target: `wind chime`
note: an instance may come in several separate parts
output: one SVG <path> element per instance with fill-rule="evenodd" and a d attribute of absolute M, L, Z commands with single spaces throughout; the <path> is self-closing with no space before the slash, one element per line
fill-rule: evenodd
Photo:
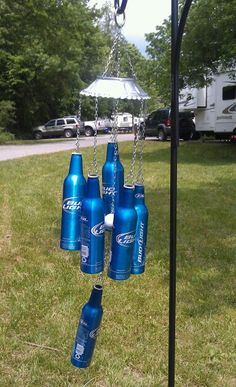
<path fill-rule="evenodd" d="M 120 78 L 120 44 L 122 39 L 121 30 L 125 21 L 124 11 L 120 13 L 119 2 L 115 1 L 115 17 L 116 33 L 104 73 L 100 76 L 88 87 L 79 93 L 83 96 L 95 97 L 95 127 L 93 151 L 87 182 L 83 175 L 83 163 L 80 151 L 80 134 L 78 129 L 76 144 L 76 149 L 71 156 L 69 174 L 64 180 L 60 247 L 63 249 L 80 251 L 80 268 L 83 273 L 99 275 L 93 288 L 89 300 L 82 309 L 71 357 L 72 364 L 79 368 L 86 368 L 90 364 L 103 313 L 102 300 L 105 264 L 105 231 L 111 234 L 110 254 L 107 271 L 108 277 L 114 280 L 127 280 L 131 274 L 140 274 L 144 272 L 145 266 L 148 217 L 148 211 L 145 204 L 144 193 L 143 154 L 143 133 L 144 127 L 141 119 L 144 113 L 144 101 L 150 98 L 137 83 L 129 56 L 129 62 L 132 73 L 132 78 Z M 136 130 L 134 132 L 133 153 L 129 172 L 125 180 L 124 175 L 124 169 L 120 161 L 118 145 L 118 108 L 120 99 L 125 100 L 137 100 L 140 104 L 140 115 Z M 100 192 L 97 158 L 97 136 L 98 104 L 100 98 L 111 98 L 114 106 L 112 132 L 107 147 L 106 159 L 102 169 L 102 198 Z M 80 103 L 79 120 L 81 115 L 81 105 Z"/>

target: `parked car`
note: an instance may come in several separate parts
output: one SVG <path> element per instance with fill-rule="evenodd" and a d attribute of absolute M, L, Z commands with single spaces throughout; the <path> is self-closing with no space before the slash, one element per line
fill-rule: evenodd
<path fill-rule="evenodd" d="M 167 137 L 171 135 L 171 112 L 170 108 L 165 108 L 163 109 L 159 109 L 153 112 L 146 118 L 145 123 L 144 137 L 156 137 L 160 140 L 163 141 L 167 139 Z M 195 125 L 193 121 L 191 112 L 179 112 L 179 137 L 185 140 L 188 140 L 194 137 L 195 131 Z"/>
<path fill-rule="evenodd" d="M 45 124 L 41 126 L 38 126 L 33 129 L 33 135 L 35 139 L 40 139 L 46 137 L 58 137 L 63 136 L 66 138 L 70 138 L 76 135 L 76 134 L 80 124 L 81 128 L 82 133 L 83 131 L 83 125 L 79 123 L 78 119 L 74 116 L 70 116 L 61 118 L 55 119 L 53 119 L 49 121 Z"/>

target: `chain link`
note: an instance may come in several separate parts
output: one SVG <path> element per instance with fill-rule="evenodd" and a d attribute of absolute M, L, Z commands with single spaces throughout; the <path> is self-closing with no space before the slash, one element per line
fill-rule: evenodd
<path fill-rule="evenodd" d="M 139 161 L 137 174 L 136 181 L 137 183 L 144 184 L 144 178 L 143 163 L 144 143 L 145 126 L 144 111 L 144 100 L 141 100 L 140 111 L 139 115 L 138 132 L 138 143 Z M 143 117 L 143 121 L 141 123 L 141 121 Z"/>
<path fill-rule="evenodd" d="M 124 45 L 126 54 L 130 68 L 132 77 L 135 79 L 136 79 L 136 74 L 134 70 L 134 69 L 129 53 L 126 45 Z"/>
<path fill-rule="evenodd" d="M 98 175 L 97 155 L 97 137 L 98 119 L 98 99 L 99 98 L 95 97 L 95 128 L 94 133 L 93 150 L 93 159 L 90 165 L 89 172 L 89 174 L 94 174 Z"/>
<path fill-rule="evenodd" d="M 129 184 L 134 185 L 135 166 L 137 153 L 138 134 L 137 129 L 136 131 L 134 125 L 133 124 L 134 137 L 133 146 L 133 150 L 131 163 L 130 168 L 128 175 L 127 174 L 126 184 Z"/>
<path fill-rule="evenodd" d="M 112 65 L 112 61 L 114 61 L 114 53 L 116 53 L 117 49 L 118 45 L 119 47 L 119 42 L 121 38 L 121 33 L 120 29 L 117 28 L 116 31 L 112 46 L 108 59 L 105 69 L 102 75 L 102 77 L 108 76 L 108 72 L 111 66 L 111 70 L 110 74 L 112 75 L 112 70 L 113 66 Z"/>
<path fill-rule="evenodd" d="M 100 273 L 99 273 L 96 278 L 94 283 L 95 285 L 97 284 L 103 286 L 104 286 L 104 271 Z"/>
<path fill-rule="evenodd" d="M 81 120 L 81 98 L 79 95 L 79 101 L 78 112 L 77 119 L 78 123 L 76 133 L 76 142 L 75 146 L 76 148 L 76 152 L 79 153 L 80 151 L 80 136 Z"/>
<path fill-rule="evenodd" d="M 120 68 L 121 52 L 121 31 L 119 28 L 117 32 L 118 38 L 117 42 L 116 55 L 116 59 L 115 57 L 116 63 L 115 61 L 116 65 L 116 77 L 119 77 L 120 75 Z"/>
<path fill-rule="evenodd" d="M 112 131 L 111 142 L 115 143 L 114 144 L 114 156 L 113 160 L 114 164 L 113 179 L 112 200 L 111 207 L 111 213 L 114 214 L 115 210 L 115 200 L 116 186 L 117 168 L 118 148 L 117 140 L 118 128 L 118 114 L 119 100 L 115 100 L 114 109 L 114 113 L 113 111 L 114 117 L 113 125 L 112 127 Z"/>

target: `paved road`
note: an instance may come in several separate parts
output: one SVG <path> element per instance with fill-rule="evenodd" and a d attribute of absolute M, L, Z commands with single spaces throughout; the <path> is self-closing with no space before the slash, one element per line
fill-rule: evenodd
<path fill-rule="evenodd" d="M 39 154 L 53 153 L 62 151 L 71 150 L 75 149 L 75 139 L 70 140 L 59 142 L 50 142 L 37 144 L 23 145 L 0 145 L 0 161 L 8 160 L 13 159 Z M 93 137 L 81 137 L 80 144 L 81 148 L 84 147 L 90 147 L 93 143 Z M 110 135 L 102 135 L 97 137 L 97 141 L 98 145 L 107 143 L 110 139 Z M 133 138 L 133 134 L 122 134 L 118 136 L 118 141 L 131 141 Z"/>

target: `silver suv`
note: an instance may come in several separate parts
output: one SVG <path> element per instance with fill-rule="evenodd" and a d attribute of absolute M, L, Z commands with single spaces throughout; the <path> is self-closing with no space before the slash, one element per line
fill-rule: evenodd
<path fill-rule="evenodd" d="M 33 130 L 33 135 L 35 139 L 40 139 L 44 137 L 56 137 L 63 136 L 66 138 L 70 138 L 76 135 L 77 130 L 79 127 L 79 122 L 76 117 L 62 117 L 64 118 L 53 119 L 49 121 L 44 125 L 36 127 Z"/>

